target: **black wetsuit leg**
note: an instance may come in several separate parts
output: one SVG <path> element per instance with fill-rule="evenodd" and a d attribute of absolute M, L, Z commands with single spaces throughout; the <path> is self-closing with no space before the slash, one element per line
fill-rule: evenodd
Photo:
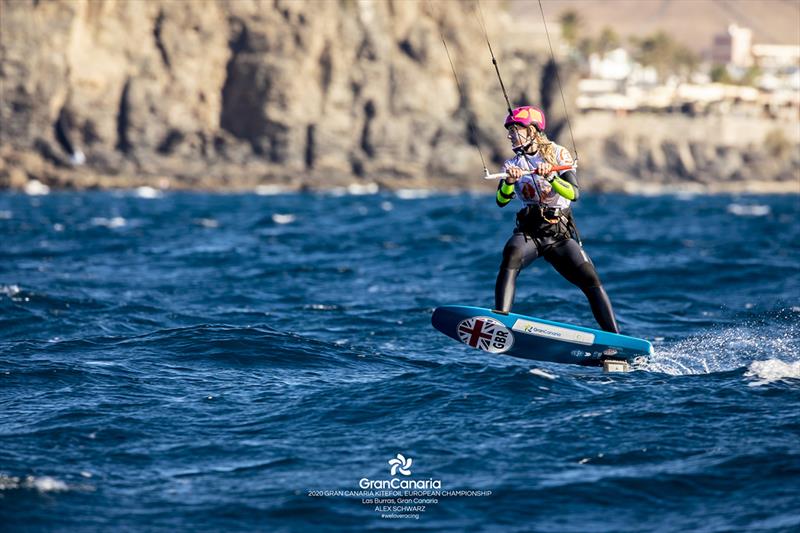
<path fill-rule="evenodd" d="M 516 280 L 520 270 L 534 261 L 539 255 L 537 246 L 533 239 L 526 237 L 520 230 L 515 230 L 513 235 L 508 240 L 503 251 L 503 258 L 496 282 L 495 293 L 495 309 L 507 313 L 511 311 L 514 299 Z"/>
<path fill-rule="evenodd" d="M 581 289 L 589 301 L 594 317 L 603 330 L 615 333 L 620 333 L 615 317 L 611 303 L 604 289 L 594 266 L 590 259 L 579 244 L 574 239 L 566 239 L 546 249 L 543 255 L 563 277 Z"/>

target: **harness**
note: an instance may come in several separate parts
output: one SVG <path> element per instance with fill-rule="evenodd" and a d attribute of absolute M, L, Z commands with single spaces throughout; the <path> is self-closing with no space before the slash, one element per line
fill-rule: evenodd
<path fill-rule="evenodd" d="M 548 241 L 557 242 L 571 238 L 575 239 L 578 244 L 582 246 L 582 242 L 573 218 L 571 208 L 564 209 L 551 207 L 529 205 L 519 211 L 516 216 L 516 226 L 526 236 L 538 241 Z"/>
<path fill-rule="evenodd" d="M 573 218 L 571 208 L 559 208 L 540 205 L 536 206 L 526 205 L 526 207 L 519 211 L 516 216 L 516 225 L 522 231 L 524 235 L 529 236 L 539 244 L 545 241 L 556 242 L 572 238 L 582 247 L 582 242 Z M 523 153 L 524 160 L 528 169 L 532 170 L 534 166 L 529 159 L 528 155 Z M 543 198 L 535 178 L 532 181 L 538 197 Z"/>

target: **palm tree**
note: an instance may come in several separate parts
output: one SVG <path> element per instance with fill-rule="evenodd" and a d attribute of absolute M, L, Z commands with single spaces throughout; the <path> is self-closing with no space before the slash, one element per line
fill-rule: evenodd
<path fill-rule="evenodd" d="M 567 10 L 561 14 L 559 19 L 561 26 L 561 31 L 562 37 L 568 45 L 573 47 L 576 45 L 578 36 L 578 29 L 581 23 L 580 17 L 575 10 Z"/>

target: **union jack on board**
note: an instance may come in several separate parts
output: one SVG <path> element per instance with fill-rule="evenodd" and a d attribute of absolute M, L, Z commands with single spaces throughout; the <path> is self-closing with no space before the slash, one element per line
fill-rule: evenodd
<path fill-rule="evenodd" d="M 466 319 L 460 322 L 457 327 L 458 336 L 461 341 L 469 346 L 493 353 L 500 353 L 509 349 L 513 343 L 513 337 L 509 330 L 501 323 L 493 318 L 485 317 L 475 317 Z"/>

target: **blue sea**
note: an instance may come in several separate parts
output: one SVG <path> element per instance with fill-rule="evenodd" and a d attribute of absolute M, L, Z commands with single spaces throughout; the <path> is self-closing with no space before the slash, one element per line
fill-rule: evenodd
<path fill-rule="evenodd" d="M 399 193 L 237 195 L 140 191 L 58 192 L 43 196 L 0 193 L 0 528 L 4 531 L 436 531 L 647 532 L 798 531 L 800 525 L 800 202 L 797 196 L 587 195 L 575 207 L 576 221 L 616 310 L 623 333 L 651 340 L 656 352 L 629 374 L 603 374 L 600 369 L 544 363 L 475 351 L 435 331 L 429 323 L 433 308 L 447 303 L 492 307 L 494 282 L 504 242 L 512 230 L 515 208 L 497 209 L 491 195 Z M 521 273 L 514 312 L 595 328 L 585 297 L 539 260 Z"/>

